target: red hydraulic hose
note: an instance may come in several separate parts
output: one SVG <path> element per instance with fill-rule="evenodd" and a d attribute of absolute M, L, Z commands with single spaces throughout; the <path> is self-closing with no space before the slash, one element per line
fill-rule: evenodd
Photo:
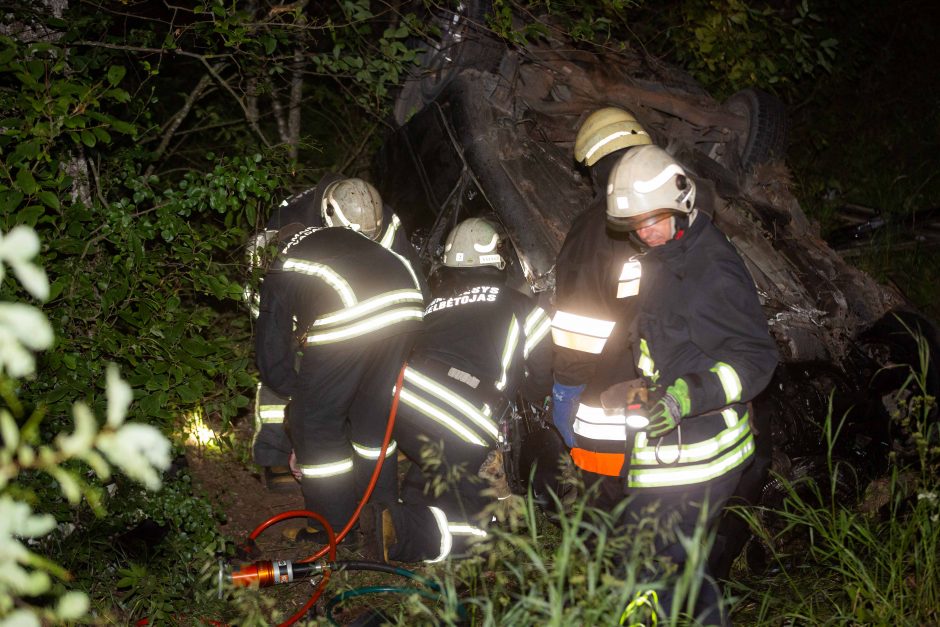
<path fill-rule="evenodd" d="M 308 557 L 298 561 L 297 563 L 307 563 L 315 561 L 328 554 L 330 561 L 335 561 L 337 544 L 342 541 L 352 528 L 370 497 L 378 480 L 392 434 L 407 362 L 402 366 L 397 379 L 385 435 L 381 450 L 370 481 L 353 515 L 339 534 L 334 534 L 334 530 L 322 516 L 309 510 L 292 510 L 280 513 L 266 520 L 253 530 L 248 538 L 252 542 L 264 531 L 271 526 L 284 520 L 295 518 L 313 518 L 322 524 L 327 533 L 328 540 L 327 545 Z M 322 594 L 331 572 L 325 568 L 322 578 L 314 592 L 302 608 L 278 627 L 288 627 L 305 615 Z"/>

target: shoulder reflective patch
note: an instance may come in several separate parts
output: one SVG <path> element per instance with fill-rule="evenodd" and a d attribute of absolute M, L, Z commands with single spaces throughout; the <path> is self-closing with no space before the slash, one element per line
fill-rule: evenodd
<path fill-rule="evenodd" d="M 640 281 L 642 273 L 642 268 L 639 261 L 629 261 L 624 264 L 619 278 L 617 296 L 618 299 L 636 296 L 639 291 Z"/>
<path fill-rule="evenodd" d="M 391 222 L 383 235 L 379 243 L 386 249 L 391 249 L 393 245 L 398 230 L 401 224 L 401 222 L 397 215 L 393 213 L 392 215 Z"/>
<path fill-rule="evenodd" d="M 317 277 L 323 280 L 337 292 L 346 308 L 356 304 L 357 300 L 354 292 L 348 282 L 340 275 L 327 265 L 292 258 L 288 258 L 283 265 L 283 270 L 290 271 Z"/>

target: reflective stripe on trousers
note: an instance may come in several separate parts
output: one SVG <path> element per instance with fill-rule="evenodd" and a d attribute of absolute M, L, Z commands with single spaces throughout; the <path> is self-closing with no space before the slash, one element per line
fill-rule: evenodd
<path fill-rule="evenodd" d="M 434 563 L 442 561 L 451 553 L 453 546 L 454 536 L 461 536 L 481 538 L 487 537 L 487 532 L 483 529 L 466 522 L 455 522 L 449 521 L 446 515 L 440 508 L 431 506 L 429 508 L 437 523 L 441 538 L 440 548 L 440 552 L 434 559 L 424 560 L 428 563 Z"/>

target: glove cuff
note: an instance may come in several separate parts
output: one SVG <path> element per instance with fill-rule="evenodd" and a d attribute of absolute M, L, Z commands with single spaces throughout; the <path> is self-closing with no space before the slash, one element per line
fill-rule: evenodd
<path fill-rule="evenodd" d="M 678 401 L 670 394 L 665 394 L 662 399 L 663 404 L 676 424 L 678 424 L 682 417 L 682 412 Z"/>

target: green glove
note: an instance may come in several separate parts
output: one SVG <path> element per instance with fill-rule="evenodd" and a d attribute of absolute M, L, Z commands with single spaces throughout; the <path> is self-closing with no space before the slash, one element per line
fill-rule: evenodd
<path fill-rule="evenodd" d="M 691 402 L 688 385 L 683 378 L 677 378 L 664 392 L 662 396 L 656 399 L 651 398 L 652 408 L 650 412 L 650 424 L 646 430 L 648 436 L 654 438 L 662 436 L 670 432 L 678 426 L 682 419 L 691 414 Z"/>
<path fill-rule="evenodd" d="M 647 436 L 651 438 L 656 438 L 667 434 L 678 427 L 682 417 L 679 404 L 673 396 L 667 393 L 659 400 L 654 404 L 650 411 L 650 423 L 646 429 Z"/>

